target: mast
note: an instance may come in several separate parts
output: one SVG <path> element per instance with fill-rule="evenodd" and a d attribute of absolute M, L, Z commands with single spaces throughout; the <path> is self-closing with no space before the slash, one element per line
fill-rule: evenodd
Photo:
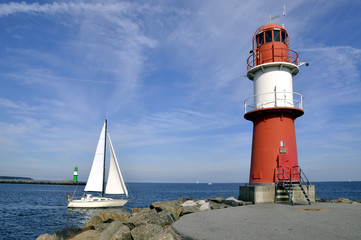
<path fill-rule="evenodd" d="M 105 119 L 105 132 L 104 147 L 104 154 L 103 169 L 103 183 L 102 192 L 101 196 L 104 197 L 105 187 L 105 168 L 106 152 L 106 144 L 107 128 L 107 119 Z"/>

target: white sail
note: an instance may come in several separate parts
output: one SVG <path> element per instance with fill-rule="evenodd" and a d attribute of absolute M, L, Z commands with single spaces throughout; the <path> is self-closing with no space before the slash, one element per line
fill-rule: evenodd
<path fill-rule="evenodd" d="M 110 150 L 110 163 L 107 184 L 105 191 L 106 194 L 125 194 L 128 198 L 128 192 L 121 173 L 118 163 L 109 134 L 108 135 L 109 144 Z"/>
<path fill-rule="evenodd" d="M 104 160 L 104 152 L 105 140 L 106 122 L 104 122 L 104 125 L 102 130 L 100 136 L 97 147 L 92 166 L 84 191 L 102 192 L 103 188 Z"/>

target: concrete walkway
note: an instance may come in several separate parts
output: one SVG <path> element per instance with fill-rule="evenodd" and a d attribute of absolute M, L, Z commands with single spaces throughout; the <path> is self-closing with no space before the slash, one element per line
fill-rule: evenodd
<path fill-rule="evenodd" d="M 258 204 L 196 213 L 184 216 L 173 224 L 173 228 L 182 235 L 197 240 L 236 240 L 245 239 L 249 240 L 274 239 L 280 240 L 305 239 L 331 240 L 348 239 L 361 239 L 361 204 L 357 203 L 352 204 L 332 203 L 314 203 L 311 205 L 297 205 L 293 206 L 284 204 L 270 204 Z"/>

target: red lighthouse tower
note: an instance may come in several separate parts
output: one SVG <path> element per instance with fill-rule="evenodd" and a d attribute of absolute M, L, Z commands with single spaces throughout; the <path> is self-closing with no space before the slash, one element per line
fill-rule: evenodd
<path fill-rule="evenodd" d="M 298 163 L 296 137 L 294 123 L 295 119 L 303 115 L 303 96 L 293 91 L 293 77 L 299 73 L 299 66 L 303 64 L 298 62 L 298 54 L 290 48 L 290 38 L 287 32 L 282 26 L 275 24 L 268 24 L 257 29 L 252 40 L 253 49 L 250 56 L 247 60 L 247 76 L 254 84 L 254 95 L 245 100 L 245 113 L 244 118 L 253 122 L 253 134 L 251 164 L 249 183 L 245 186 L 240 186 L 240 199 L 256 202 L 275 202 L 279 196 L 278 192 L 282 191 L 287 194 L 287 198 L 293 203 L 296 186 L 303 193 L 303 197 L 310 202 L 308 194 L 303 186 L 309 190 L 309 181 L 305 177 Z"/>

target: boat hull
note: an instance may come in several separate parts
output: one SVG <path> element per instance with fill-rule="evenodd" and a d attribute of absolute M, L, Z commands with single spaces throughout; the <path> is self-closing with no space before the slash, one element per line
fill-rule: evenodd
<path fill-rule="evenodd" d="M 120 199 L 102 198 L 95 198 L 91 201 L 83 200 L 71 200 L 68 205 L 67 207 L 70 208 L 99 208 L 118 207 L 122 207 L 126 202 L 127 204 L 128 199 Z"/>

